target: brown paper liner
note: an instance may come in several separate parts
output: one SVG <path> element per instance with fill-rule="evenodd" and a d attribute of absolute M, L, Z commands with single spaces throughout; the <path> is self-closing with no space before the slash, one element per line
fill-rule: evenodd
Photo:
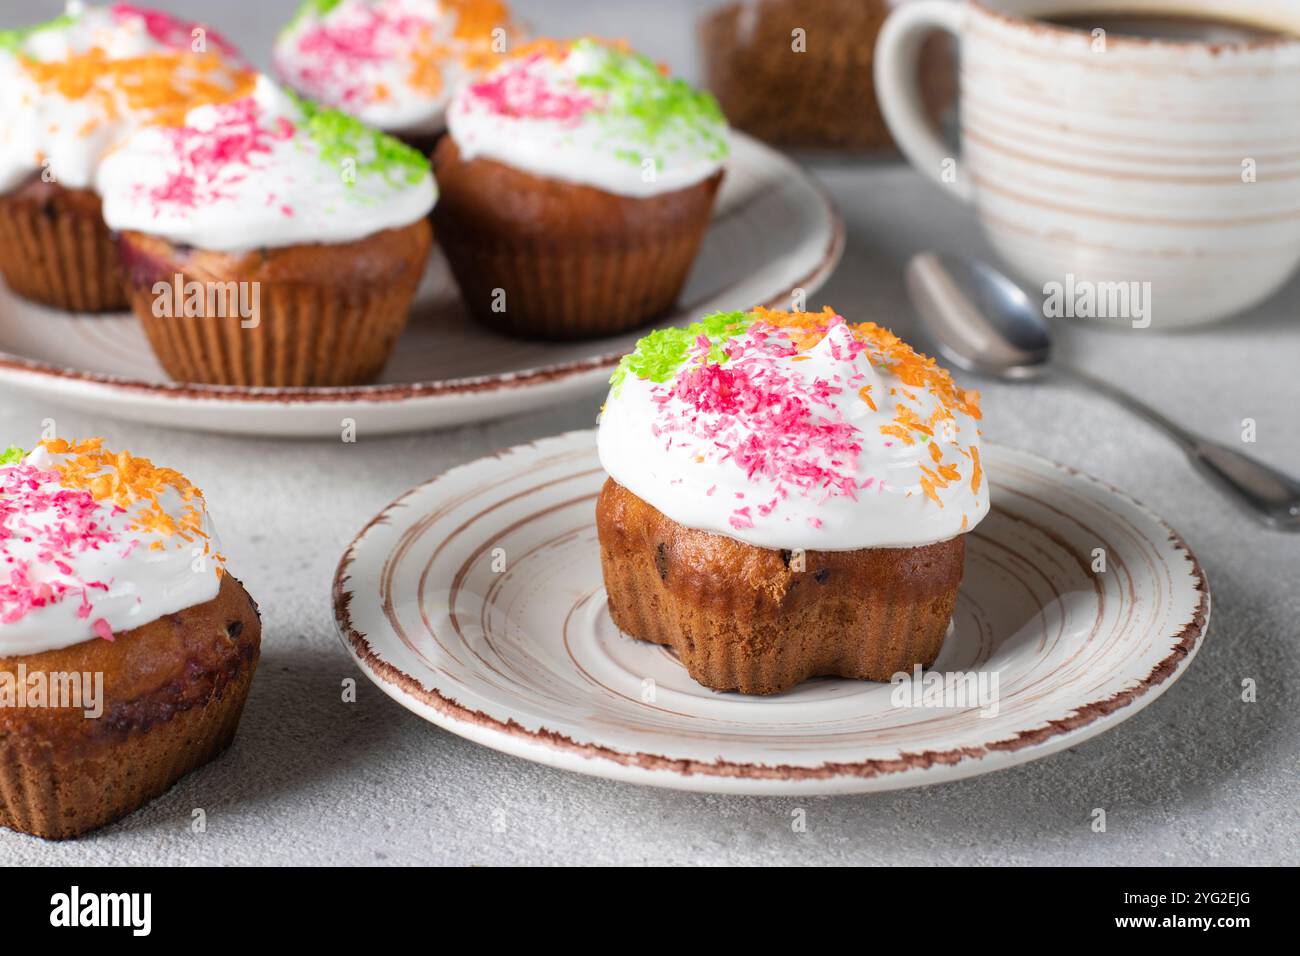
<path fill-rule="evenodd" d="M 630 330 L 671 309 L 684 285 L 708 225 L 722 173 L 687 189 L 642 199 L 613 195 L 592 188 L 538 177 L 486 159 L 461 160 L 455 141 L 445 136 L 435 152 L 435 172 L 442 193 L 431 217 L 466 306 L 477 319 L 497 331 L 516 336 L 558 340 L 594 338 Z"/>
<path fill-rule="evenodd" d="M 94 312 L 122 311 L 127 307 L 110 234 L 102 219 L 100 197 L 88 190 L 72 190 L 35 178 L 10 194 L 0 196 L 0 272 L 13 293 L 40 304 L 69 311 Z"/>
<path fill-rule="evenodd" d="M 125 233 L 118 239 L 131 307 L 141 321 L 154 352 L 168 375 L 180 382 L 258 387 L 344 386 L 369 383 L 379 376 L 408 320 L 410 306 L 424 270 L 432 240 L 428 220 L 345 244 L 296 246 L 237 255 L 188 250 L 140 233 Z M 207 289 L 211 283 L 258 283 L 258 306 L 255 326 L 237 315 L 186 315 L 176 306 L 185 302 L 187 282 Z M 158 283 L 168 284 L 172 315 L 155 315 Z"/>
<path fill-rule="evenodd" d="M 708 83 L 732 125 L 772 144 L 795 149 L 867 153 L 891 153 L 896 147 L 876 100 L 873 67 L 876 40 L 882 25 L 898 0 L 745 0 L 718 8 L 701 22 L 699 31 Z M 924 41 L 916 78 L 928 114 L 936 121 L 956 98 L 956 66 L 950 39 L 938 32 Z M 792 30 L 805 30 L 807 53 L 792 50 Z"/>
<path fill-rule="evenodd" d="M 711 689 L 756 694 L 776 694 L 816 675 L 884 681 L 936 660 L 947 631 L 963 569 L 964 537 L 918 548 L 885 548 L 838 552 L 787 552 L 758 548 L 724 536 L 683 528 L 611 479 L 603 487 L 596 508 L 603 574 L 611 616 L 617 627 L 634 638 L 672 648 L 693 679 Z"/>
<path fill-rule="evenodd" d="M 0 826 L 49 839 L 72 838 L 124 817 L 167 790 L 183 776 L 218 757 L 232 742 L 258 661 L 261 629 L 254 604 L 238 583 L 227 576 L 215 600 L 118 635 L 113 642 L 94 640 L 55 651 L 2 661 L 4 670 L 15 675 L 20 661 L 32 672 L 98 672 L 104 674 L 104 716 L 88 720 L 79 711 L 6 708 L 0 722 Z"/>

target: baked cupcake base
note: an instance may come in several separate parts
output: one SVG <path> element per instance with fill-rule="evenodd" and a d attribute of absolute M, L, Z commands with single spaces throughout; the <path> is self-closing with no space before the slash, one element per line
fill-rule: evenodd
<path fill-rule="evenodd" d="M 425 268 L 432 242 L 430 223 L 425 219 L 346 243 L 300 245 L 238 253 L 211 252 L 177 245 L 160 237 L 126 231 L 117 238 L 130 306 L 140 320 L 156 355 L 169 376 L 180 382 L 258 387 L 340 386 L 370 383 L 380 374 L 407 322 L 409 310 Z M 252 302 L 256 283 L 256 319 L 232 315 L 180 315 L 189 282 L 205 291 L 243 284 L 245 301 Z M 169 285 L 170 309 L 158 309 L 158 282 Z"/>
<path fill-rule="evenodd" d="M 476 318 L 493 329 L 516 336 L 560 340 L 600 337 L 630 330 L 671 309 L 683 287 L 708 225 L 722 172 L 692 187 L 646 198 L 620 196 L 587 186 L 536 176 L 489 159 L 462 160 L 456 141 L 446 135 L 434 151 L 434 171 L 441 193 L 431 216 L 441 244 L 467 307 Z"/>
<path fill-rule="evenodd" d="M 889 13 L 898 5 L 898 0 L 744 0 L 717 8 L 701 21 L 699 35 L 702 48 L 711 52 L 704 62 L 709 88 L 715 93 L 732 125 L 774 145 L 802 151 L 859 154 L 891 153 L 896 148 L 875 96 L 873 65 L 876 39 Z M 927 113 L 935 123 L 956 99 L 956 66 L 950 38 L 937 32 L 924 40 L 919 60 L 917 83 Z M 795 52 L 791 47 L 795 29 L 802 31 L 814 52 Z"/>
<path fill-rule="evenodd" d="M 53 651 L 0 660 L 0 671 L 17 675 L 20 663 L 27 673 L 103 673 L 103 712 L 98 719 L 88 719 L 80 709 L 0 708 L 0 826 L 54 840 L 74 837 L 124 817 L 170 788 L 181 777 L 222 754 L 233 738 L 260 653 L 260 621 L 255 605 L 238 581 L 226 574 L 216 599 L 117 635 L 112 642 L 96 639 Z"/>
<path fill-rule="evenodd" d="M 68 188 L 34 177 L 14 191 L 0 196 L 0 271 L 11 291 L 33 302 L 63 310 L 95 313 L 126 310 L 127 304 L 109 231 L 102 218 L 100 197 L 90 190 Z"/>
<path fill-rule="evenodd" d="M 793 552 L 763 549 L 721 535 L 685 528 L 609 478 L 599 494 L 596 513 L 602 568 L 613 623 L 632 637 L 672 648 L 693 679 L 711 689 L 761 695 L 780 693 L 815 675 L 886 681 L 918 664 L 928 666 L 938 657 L 953 611 L 964 562 L 964 536 L 921 547 Z"/>

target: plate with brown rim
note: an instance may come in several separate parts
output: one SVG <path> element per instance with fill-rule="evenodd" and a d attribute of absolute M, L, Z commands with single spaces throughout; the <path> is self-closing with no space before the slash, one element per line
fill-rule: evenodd
<path fill-rule="evenodd" d="M 151 424 L 222 432 L 286 436 L 337 437 L 345 419 L 352 419 L 358 432 L 383 434 L 451 426 L 517 413 L 598 390 L 618 360 L 645 330 L 582 343 L 552 343 L 505 338 L 477 325 L 465 312 L 440 253 L 435 253 L 408 326 L 378 384 L 343 388 L 254 389 L 187 385 L 169 381 L 152 354 L 139 324 L 130 314 L 98 316 L 59 312 L 28 304 L 0 285 L 0 383 L 64 405 Z M 781 154 L 738 132 L 711 225 L 677 309 L 649 326 L 683 324 L 713 310 L 786 305 L 798 289 L 809 296 L 821 286 L 840 259 L 844 241 L 843 223 L 826 192 L 808 172 Z"/>
<path fill-rule="evenodd" d="M 333 586 L 336 620 L 345 647 L 366 675 L 391 698 L 440 727 L 506 753 L 567 770 L 631 782 L 698 791 L 763 794 L 823 794 L 884 790 L 951 781 L 1020 764 L 1078 744 L 1127 720 L 1169 689 L 1193 659 L 1209 623 L 1210 593 L 1200 565 L 1177 533 L 1141 504 L 1096 479 L 1027 453 L 989 444 L 983 455 L 993 508 L 967 539 L 966 570 L 941 657 L 928 670 L 884 683 L 821 678 L 770 698 L 713 692 L 693 682 L 668 650 L 626 637 L 610 621 L 601 578 L 594 508 L 604 478 L 590 430 L 516 447 L 447 472 L 399 498 L 376 516 L 342 556 Z"/>

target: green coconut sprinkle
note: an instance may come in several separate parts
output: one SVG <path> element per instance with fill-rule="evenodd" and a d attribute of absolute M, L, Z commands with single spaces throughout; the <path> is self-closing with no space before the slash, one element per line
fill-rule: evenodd
<path fill-rule="evenodd" d="M 380 174 L 392 185 L 415 185 L 431 172 L 430 160 L 420 152 L 397 139 L 367 126 L 355 118 L 335 109 L 325 107 L 290 92 L 304 113 L 303 128 L 318 147 L 321 161 L 338 168 L 347 160 L 353 160 L 358 177 L 364 174 Z"/>
<path fill-rule="evenodd" d="M 300 5 L 291 19 L 281 31 L 282 35 L 292 30 L 308 15 L 313 14 L 318 18 L 323 18 L 339 6 L 342 0 L 305 0 Z"/>
<path fill-rule="evenodd" d="M 66 13 L 47 21 L 28 27 L 0 30 L 0 50 L 5 50 L 12 53 L 17 53 L 31 36 L 41 32 L 73 26 L 79 18 L 79 14 Z"/>
<path fill-rule="evenodd" d="M 0 466 L 5 466 L 20 463 L 26 456 L 26 452 L 17 446 L 11 445 L 7 449 L 0 453 Z"/>
<path fill-rule="evenodd" d="M 723 160 L 729 153 L 725 117 L 715 98 L 709 93 L 695 89 L 683 79 L 665 75 L 650 58 L 638 53 L 619 50 L 589 38 L 573 41 L 572 51 L 583 53 L 594 53 L 600 66 L 592 72 L 580 74 L 575 80 L 578 88 L 601 97 L 603 104 L 600 116 L 606 124 L 632 136 L 635 143 L 648 150 L 661 146 L 668 137 L 680 136 L 703 143 L 711 160 Z M 662 168 L 662 158 L 646 156 L 641 150 L 618 150 L 618 157 L 638 164 L 646 158 L 654 158 L 657 166 Z"/>
<path fill-rule="evenodd" d="M 666 382 L 677 373 L 702 335 L 710 342 L 708 362 L 723 364 L 729 359 L 723 348 L 724 343 L 744 333 L 754 321 L 752 313 L 731 311 L 712 313 L 684 328 L 673 327 L 656 330 L 638 341 L 634 350 L 622 358 L 610 380 L 614 395 L 618 394 L 628 374 L 658 383 Z"/>

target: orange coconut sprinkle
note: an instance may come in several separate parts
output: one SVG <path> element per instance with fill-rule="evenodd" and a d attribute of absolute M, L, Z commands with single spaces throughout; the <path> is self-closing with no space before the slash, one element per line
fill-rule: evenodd
<path fill-rule="evenodd" d="M 66 488 L 88 491 L 97 502 L 109 502 L 132 515 L 131 530 L 158 534 L 164 538 L 174 537 L 185 542 L 208 539 L 208 535 L 203 529 L 203 499 L 201 491 L 176 470 L 155 466 L 149 459 L 132 456 L 128 451 L 114 453 L 103 449 L 102 439 L 96 438 L 78 442 L 56 439 L 41 442 L 42 446 L 52 454 L 66 456 L 52 466 Z M 165 510 L 159 499 L 169 489 L 175 490 L 186 505 L 175 516 Z M 155 541 L 149 547 L 161 551 L 163 541 Z M 212 553 L 205 542 L 204 553 Z"/>
<path fill-rule="evenodd" d="M 198 106 L 226 101 L 248 95 L 254 88 L 256 76 L 252 71 L 229 64 L 214 56 L 183 51 L 171 51 L 114 60 L 101 48 L 95 47 L 62 60 L 44 62 L 25 56 L 18 57 L 23 69 L 43 91 L 56 93 L 67 99 L 87 101 L 93 105 L 99 118 L 86 124 L 79 132 L 84 136 L 105 122 L 117 119 L 124 109 L 145 114 L 153 121 L 173 125 L 180 124 L 189 110 Z"/>

